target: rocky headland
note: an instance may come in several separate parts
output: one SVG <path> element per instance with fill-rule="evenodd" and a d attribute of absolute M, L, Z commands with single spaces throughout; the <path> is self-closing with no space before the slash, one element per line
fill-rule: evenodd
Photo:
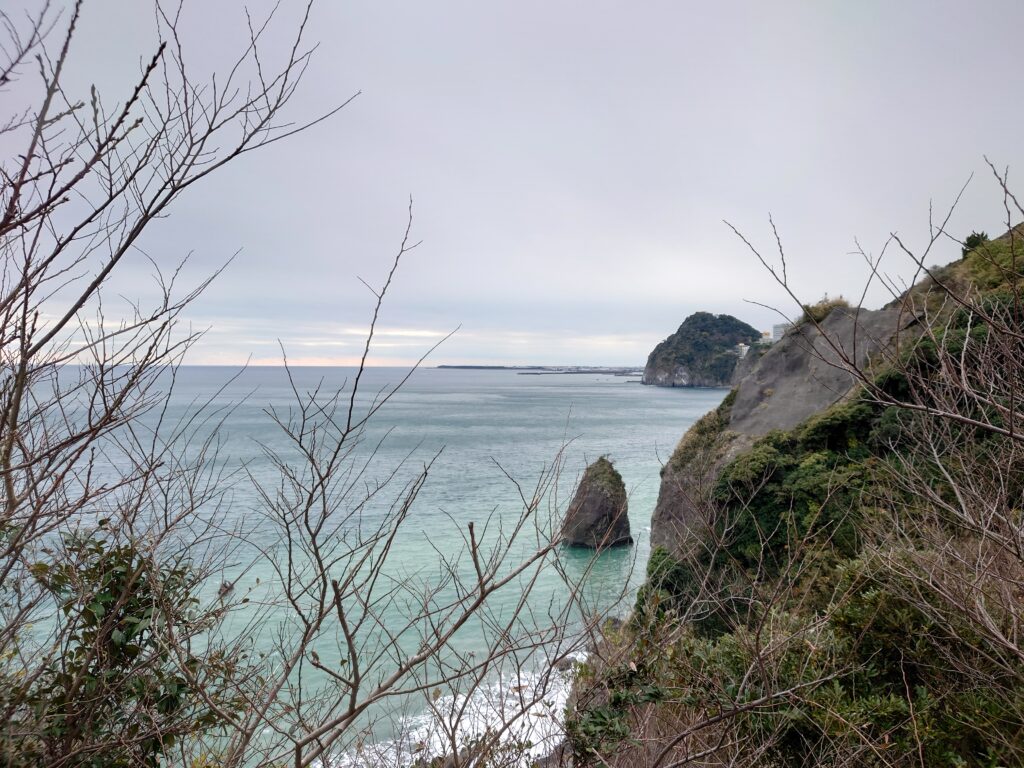
<path fill-rule="evenodd" d="M 1020 298 L 1022 225 L 995 239 L 968 237 L 956 261 L 927 269 L 923 279 L 878 311 L 859 310 L 835 298 L 804 307 L 803 315 L 784 336 L 733 371 L 735 385 L 721 404 L 690 427 L 665 466 L 652 523 L 650 559 L 630 619 L 604 637 L 577 677 L 574 705 L 567 713 L 567 744 L 582 766 L 596 753 L 609 768 L 649 765 L 687 765 L 697 753 L 711 765 L 1019 765 L 1024 754 L 1020 641 L 1005 628 L 1021 626 L 1020 516 L 1024 462 L 1019 431 L 1024 351 Z M 1012 645 L 1013 664 L 991 664 Z"/>
<path fill-rule="evenodd" d="M 667 387 L 723 387 L 731 385 L 741 357 L 737 350 L 739 344 L 752 345 L 761 340 L 761 333 L 749 325 L 730 315 L 698 312 L 686 318 L 677 331 L 656 346 L 649 356 L 642 379 L 643 384 Z"/>

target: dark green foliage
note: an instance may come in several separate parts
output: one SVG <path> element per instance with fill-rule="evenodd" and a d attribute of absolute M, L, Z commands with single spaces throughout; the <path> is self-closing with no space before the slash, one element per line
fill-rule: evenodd
<path fill-rule="evenodd" d="M 710 587 L 705 577 L 715 571 L 721 572 L 729 567 L 728 558 L 706 549 L 695 552 L 686 560 L 676 559 L 668 550 L 657 546 L 651 553 L 647 570 L 647 580 L 638 592 L 632 624 L 635 631 L 642 632 L 662 622 L 668 613 L 679 615 L 684 612 L 691 627 L 697 635 L 711 637 L 719 636 L 742 622 L 745 604 L 739 595 Z"/>
<path fill-rule="evenodd" d="M 899 401 L 906 401 L 912 394 L 910 385 L 906 373 L 901 370 L 889 369 L 881 373 L 874 379 L 873 384 L 879 391 L 889 398 Z"/>
<path fill-rule="evenodd" d="M 604 755 L 610 754 L 620 743 L 629 739 L 632 735 L 629 720 L 630 709 L 639 705 L 657 703 L 665 698 L 665 690 L 660 686 L 650 682 L 639 684 L 636 675 L 627 669 L 624 674 L 621 669 L 610 676 L 605 683 L 610 687 L 605 703 L 583 709 L 575 716 L 568 717 L 566 721 L 566 735 L 578 764 L 585 765 L 595 752 Z"/>
<path fill-rule="evenodd" d="M 790 433 L 772 432 L 761 439 L 750 449 L 724 467 L 719 475 L 714 495 L 727 511 L 723 518 L 729 527 L 724 554 L 744 568 L 767 568 L 769 573 L 777 572 L 789 558 L 790 550 L 810 535 L 826 541 L 838 552 L 847 556 L 852 555 L 857 549 L 856 523 L 865 479 L 864 463 L 871 455 L 869 442 L 879 417 L 878 408 L 864 401 L 837 404 Z"/>
<path fill-rule="evenodd" d="M 879 453 L 904 447 L 908 440 L 913 439 L 913 415 L 893 406 L 885 408 L 876 420 L 869 436 L 869 442 L 873 450 Z"/>
<path fill-rule="evenodd" d="M 699 595 L 700 581 L 692 565 L 678 560 L 664 547 L 655 547 L 651 551 L 646 570 L 646 581 L 638 591 L 634 609 L 633 620 L 634 628 L 640 631 L 658 624 L 665 610 L 689 605 Z"/>
<path fill-rule="evenodd" d="M 1019 306 L 1019 298 L 1010 291 L 999 289 L 984 293 L 970 309 L 959 307 L 929 334 L 925 334 L 905 350 L 899 364 L 900 370 L 879 379 L 888 394 L 902 400 L 919 399 L 923 405 L 935 405 L 935 395 L 945 393 L 927 383 L 934 380 L 948 381 L 948 371 L 959 371 L 962 378 L 953 387 L 969 386 L 985 391 L 992 367 L 1018 365 L 1024 350 L 1020 329 L 1024 326 L 1024 307 Z M 1000 409 L 970 399 L 959 405 L 962 415 L 998 426 L 1003 418 Z M 984 366 L 978 363 L 984 358 Z M 1001 243 L 996 240 L 991 246 Z"/>
<path fill-rule="evenodd" d="M 585 688 L 587 699 L 566 715 L 566 739 L 578 766 L 591 765 L 595 753 L 603 756 L 612 754 L 621 743 L 631 741 L 630 715 L 632 710 L 638 707 L 663 701 L 666 697 L 666 690 L 659 681 L 660 673 L 657 664 L 659 655 L 657 643 L 650 638 L 640 638 L 636 646 L 636 658 L 626 663 L 600 669 L 600 680 L 595 679 L 595 670 L 584 663 L 579 671 L 580 678 L 590 683 Z"/>
<path fill-rule="evenodd" d="M 989 236 L 984 232 L 971 231 L 973 232 L 964 240 L 962 247 L 962 257 L 964 257 L 979 246 L 989 241 Z"/>
<path fill-rule="evenodd" d="M 627 498 L 625 485 L 620 474 L 606 456 L 602 456 L 588 466 L 581 481 L 581 485 L 597 485 L 612 499 L 619 505 L 625 504 Z"/>
<path fill-rule="evenodd" d="M 1009 289 L 991 291 L 980 297 L 972 309 L 961 307 L 956 310 L 949 323 L 950 327 L 962 329 L 982 324 L 986 318 L 997 317 L 1004 322 L 1009 321 L 1019 327 L 1022 321 L 1021 317 L 1014 315 L 1021 311 L 1020 305 L 1021 297 Z"/>
<path fill-rule="evenodd" d="M 670 552 L 663 547 L 655 547 L 651 552 L 647 568 L 647 586 L 653 589 L 663 590 L 672 595 L 683 595 L 695 589 L 693 571 L 684 564 L 673 558 Z"/>
<path fill-rule="evenodd" d="M 689 372 L 692 381 L 709 385 L 722 386 L 728 384 L 737 363 L 736 345 L 741 343 L 752 344 L 761 339 L 761 333 L 749 325 L 729 315 L 698 312 L 686 318 L 677 331 L 655 347 L 648 359 L 647 367 L 662 370 L 672 369 L 679 364 Z"/>
<path fill-rule="evenodd" d="M 1024 711 L 1017 706 L 1019 694 L 1007 687 L 989 685 L 982 689 L 976 687 L 974 675 L 963 676 L 966 671 L 993 673 L 989 680 L 1001 677 L 982 648 L 981 640 L 961 618 L 950 616 L 950 623 L 938 623 L 900 595 L 922 594 L 890 573 L 882 572 L 869 561 L 855 559 L 837 570 L 838 592 L 844 596 L 831 610 L 829 623 L 844 650 L 844 662 L 852 672 L 838 679 L 830 704 L 836 709 L 830 718 L 816 717 L 812 727 L 824 732 L 841 732 L 843 718 L 858 717 L 870 724 L 874 738 L 892 743 L 895 754 L 924 754 L 926 765 L 964 765 L 983 766 L 1007 764 L 1007 754 L 1018 754 L 1024 743 Z M 1002 736 L 1016 734 L 996 748 L 995 728 Z"/>
<path fill-rule="evenodd" d="M 775 649 L 761 677 L 752 655 L 754 629 L 739 625 L 709 633 L 698 621 L 669 645 L 658 639 L 668 615 L 639 609 L 633 627 L 634 659 L 643 658 L 649 675 L 672 694 L 673 706 L 690 706 L 706 712 L 729 710 L 777 691 L 798 688 L 801 694 L 739 715 L 734 724 L 737 737 L 772 745 L 770 764 L 782 766 L 827 765 L 834 751 L 865 754 L 863 766 L 918 764 L 984 767 L 1012 765 L 1024 746 L 1024 700 L 1012 685 L 978 687 L 971 670 L 1000 676 L 969 626 L 940 625 L 898 594 L 907 594 L 907 585 L 880 579 L 878 565 L 855 557 L 818 572 L 822 588 L 838 599 L 819 615 L 798 610 L 775 613 L 758 641 Z M 665 590 L 693 590 L 686 568 L 660 549 L 652 553 L 651 577 Z M 631 721 L 605 706 L 595 723 L 625 734 Z M 617 676 L 602 683 L 611 686 L 622 679 L 620 667 Z M 883 754 L 895 762 L 873 759 L 871 754 Z M 949 661 L 960 653 L 960 666 Z"/>
<path fill-rule="evenodd" d="M 673 691 L 673 702 L 713 711 L 781 689 L 831 678 L 801 691 L 798 703 L 786 701 L 736 718 L 738 736 L 772 743 L 773 764 L 788 766 L 825 764 L 834 753 L 865 754 L 864 765 L 885 765 L 872 751 L 916 764 L 990 767 L 1012 765 L 1024 750 L 1024 695 L 985 649 L 983 641 L 962 616 L 939 623 L 905 597 L 922 591 L 871 561 L 861 559 L 858 533 L 869 502 L 873 470 L 895 448 L 911 445 L 918 416 L 858 398 L 836 405 L 790 432 L 769 434 L 723 469 L 717 491 L 723 509 L 732 512 L 724 547 L 681 563 L 663 549 L 653 550 L 632 626 L 638 636 L 652 635 L 686 607 L 689 633 L 667 654 L 680 661 L 658 679 Z M 762 683 L 751 675 L 750 634 L 763 613 L 754 607 L 746 616 L 740 606 L 757 602 L 749 581 L 725 578 L 731 592 L 708 592 L 707 574 L 724 575 L 731 569 L 746 569 L 751 579 L 781 578 L 783 568 L 804 568 L 803 575 L 788 588 L 789 603 L 769 610 L 792 610 L 785 622 L 776 616 L 770 624 L 785 638 L 766 669 L 770 677 Z M 982 467 L 992 439 L 966 438 Z M 893 390 L 905 386 L 905 379 L 893 373 L 880 382 Z M 691 610 L 701 599 L 716 608 L 703 612 Z M 1003 680 L 1008 682 L 979 686 L 976 680 Z M 934 476 L 934 487 L 942 487 L 943 477 Z"/>
<path fill-rule="evenodd" d="M 807 420 L 796 432 L 801 451 L 826 451 L 843 454 L 855 458 L 866 458 L 865 442 L 869 439 L 872 426 L 877 416 L 877 407 L 863 400 L 859 399 L 845 403 L 841 403 Z"/>
<path fill-rule="evenodd" d="M 0 752 L 11 765 L 43 764 L 57 757 L 78 754 L 74 764 L 94 768 L 126 768 L 161 765 L 165 754 L 183 734 L 213 731 L 226 724 L 191 685 L 185 673 L 197 674 L 203 664 L 202 676 L 211 684 L 207 694 L 212 701 L 220 695 L 211 675 L 219 668 L 218 653 L 195 659 L 187 646 L 172 649 L 174 635 L 188 637 L 194 629 L 196 583 L 187 563 L 159 564 L 132 542 L 113 542 L 100 531 L 67 537 L 57 557 L 38 561 L 28 569 L 57 602 L 67 641 L 60 654 L 44 664 L 38 676 L 25 682 L 8 680 L 1 698 L 11 717 L 0 734 Z M 118 748 L 112 747 L 111 734 L 120 735 Z M 231 702 L 219 701 L 224 711 L 232 708 Z M 229 675 L 227 664 L 218 671 Z"/>

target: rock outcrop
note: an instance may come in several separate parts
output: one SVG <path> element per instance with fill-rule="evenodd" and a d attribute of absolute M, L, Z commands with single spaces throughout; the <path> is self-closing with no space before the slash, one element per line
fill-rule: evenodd
<path fill-rule="evenodd" d="M 602 456 L 587 467 L 568 510 L 562 529 L 563 542 L 568 545 L 602 549 L 607 547 L 632 543 L 628 515 L 628 504 L 626 492 L 621 476 L 608 459 Z"/>
<path fill-rule="evenodd" d="M 740 358 L 736 348 L 740 344 L 750 345 L 761 340 L 761 335 L 756 329 L 729 315 L 716 315 L 705 312 L 697 312 L 687 318 L 675 333 L 657 345 L 649 356 L 642 380 L 644 384 L 668 387 L 729 387 Z"/>
<path fill-rule="evenodd" d="M 755 440 L 773 430 L 789 430 L 840 401 L 854 389 L 855 379 L 843 364 L 844 357 L 862 368 L 890 342 L 900 327 L 914 321 L 912 317 L 893 308 L 871 311 L 838 307 L 820 322 L 821 331 L 811 323 L 799 323 L 759 358 L 718 409 L 704 416 L 686 433 L 664 470 L 656 508 L 652 520 L 651 545 L 679 553 L 695 541 L 694 530 L 704 527 L 702 509 L 722 467 L 753 444 Z"/>
<path fill-rule="evenodd" d="M 855 382 L 852 375 L 842 361 L 844 357 L 862 369 L 895 336 L 898 322 L 913 319 L 896 308 L 871 311 L 837 307 L 820 324 L 820 332 L 811 322 L 797 325 L 763 355 L 748 375 L 739 382 L 728 428 L 740 434 L 756 437 L 775 429 L 786 430 L 793 428 L 811 416 L 831 406 L 848 393 Z"/>
<path fill-rule="evenodd" d="M 740 358 L 737 362 L 730 380 L 727 386 L 735 387 L 751 372 L 765 352 L 770 349 L 770 344 L 757 343 L 749 347 L 746 355 Z"/>

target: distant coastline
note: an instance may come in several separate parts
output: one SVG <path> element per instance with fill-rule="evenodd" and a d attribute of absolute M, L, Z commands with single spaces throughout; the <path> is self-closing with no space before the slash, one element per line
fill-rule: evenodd
<path fill-rule="evenodd" d="M 510 365 L 438 365 L 437 369 L 456 370 L 505 370 L 514 371 L 521 375 L 561 375 L 584 374 L 601 374 L 619 376 L 643 376 L 643 367 L 573 366 Z"/>

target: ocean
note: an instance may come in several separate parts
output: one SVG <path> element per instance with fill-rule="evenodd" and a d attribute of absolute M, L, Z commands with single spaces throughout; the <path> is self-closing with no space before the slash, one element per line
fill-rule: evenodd
<path fill-rule="evenodd" d="M 661 467 L 688 426 L 722 401 L 727 389 L 664 389 L 639 385 L 638 378 L 607 373 L 529 375 L 515 370 L 421 368 L 415 371 L 369 421 L 361 449 L 347 459 L 359 467 L 358 483 L 365 494 L 398 468 L 392 480 L 394 489 L 356 511 L 354 516 L 369 528 L 427 462 L 431 467 L 388 554 L 388 574 L 397 581 L 427 583 L 436 576 L 441 559 L 461 549 L 468 523 L 475 522 L 480 538 L 498 535 L 494 532 L 520 518 L 523 491 L 528 497 L 544 472 L 561 467 L 542 510 L 555 516 L 570 500 L 576 483 L 587 464 L 603 454 L 621 473 L 629 495 L 629 514 L 634 546 L 606 551 L 594 560 L 588 551 L 564 550 L 558 553 L 560 566 L 572 577 L 587 582 L 588 598 L 596 611 L 627 612 L 641 582 L 649 552 L 650 519 L 657 499 Z M 281 547 L 280 532 L 259 522 L 266 519 L 267 499 L 282 489 L 273 454 L 295 460 L 293 444 L 274 420 L 297 417 L 295 392 L 322 394 L 351 388 L 355 369 L 253 367 L 240 372 L 224 367 L 183 367 L 178 370 L 165 422 L 184 420 L 203 403 L 217 418 L 218 463 L 237 480 L 221 513 L 256 548 Z M 476 730 L 486 729 L 494 702 L 525 685 L 520 677 L 510 683 L 498 669 L 491 681 L 461 700 L 457 691 L 446 691 L 440 702 L 422 694 L 393 700 L 402 715 L 376 718 L 380 722 L 360 738 L 360 753 L 375 742 L 378 765 L 383 754 L 396 763 L 444 749 L 430 729 L 430 712 L 440 704 L 467 706 Z M 407 374 L 406 368 L 367 368 L 360 384 L 356 412 L 364 413 Z M 245 550 L 221 576 L 238 594 L 253 594 L 254 602 L 275 574 L 244 566 Z M 539 617 L 563 596 L 566 584 L 553 568 L 540 573 L 526 606 Z M 558 711 L 568 693 L 567 685 L 550 692 L 542 733 L 516 737 L 532 740 L 542 752 L 545 733 L 557 728 Z M 485 654 L 488 635 L 485 627 L 468 627 L 458 637 L 459 653 Z M 274 614 L 263 614 L 257 646 L 272 656 L 277 632 L 290 631 L 288 622 L 275 626 Z M 497 596 L 494 616 L 514 608 L 515 592 Z M 351 746 L 341 765 L 365 765 L 375 761 L 355 755 Z M 336 649 L 319 645 L 325 663 L 342 663 Z M 528 538 L 509 555 L 525 556 L 537 540 Z M 400 604 L 384 616 L 397 627 L 403 618 Z M 374 635 L 368 634 L 366 652 L 376 652 Z M 307 684 L 319 684 L 313 669 Z"/>

